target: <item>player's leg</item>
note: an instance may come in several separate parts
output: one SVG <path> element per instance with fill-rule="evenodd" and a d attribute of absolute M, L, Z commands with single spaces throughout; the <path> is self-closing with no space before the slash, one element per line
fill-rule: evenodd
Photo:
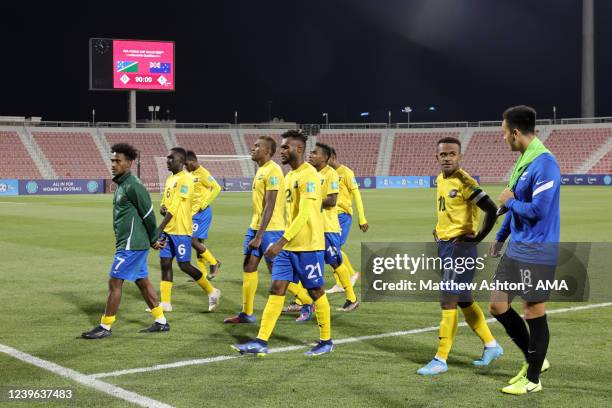
<path fill-rule="evenodd" d="M 315 307 L 314 305 L 314 301 L 311 297 L 307 289 L 302 286 L 301 282 L 290 282 L 287 289 L 288 292 L 294 295 L 296 300 L 295 305 L 291 304 L 283 311 L 290 312 L 294 309 L 291 308 L 294 307 L 299 310 L 299 315 L 296 319 L 296 322 L 301 323 L 308 322 L 311 318 Z"/>
<path fill-rule="evenodd" d="M 469 326 L 480 338 L 484 346 L 483 352 L 480 359 L 473 361 L 473 364 L 477 366 L 486 366 L 503 355 L 503 349 L 497 342 L 493 336 L 488 326 L 483 312 L 479 305 L 474 300 L 471 291 L 465 291 L 459 294 L 458 304 L 465 318 L 466 322 Z M 458 258 L 464 258 L 463 267 L 463 272 L 454 279 L 459 284 L 469 284 L 473 282 L 476 271 L 475 267 L 478 256 L 478 251 L 477 246 L 472 243 L 456 243 L 454 246 L 453 255 Z M 469 269 L 467 265 L 472 265 Z"/>
<path fill-rule="evenodd" d="M 232 348 L 242 354 L 254 354 L 258 356 L 265 356 L 268 351 L 268 341 L 272 333 L 276 323 L 281 313 L 284 302 L 285 296 L 289 282 L 294 280 L 294 274 L 292 262 L 289 251 L 282 250 L 274 260 L 272 271 L 272 278 L 268 300 L 264 309 L 261 320 L 260 328 L 256 339 L 242 344 L 232 345 Z"/>
<path fill-rule="evenodd" d="M 341 252 L 341 238 L 340 234 L 332 233 L 325 233 L 325 243 L 326 247 L 325 254 L 325 263 L 329 264 L 334 269 L 334 275 L 343 288 L 346 294 L 346 300 L 342 307 L 336 310 L 347 312 L 354 310 L 359 306 L 350 278 L 350 273 L 344 262 L 343 256 Z"/>
<path fill-rule="evenodd" d="M 213 219 L 212 209 L 209 205 L 205 210 L 198 212 L 193 218 L 193 225 L 192 244 L 198 255 L 198 267 L 202 272 L 206 271 L 206 263 L 209 263 L 209 269 L 207 275 L 208 280 L 214 279 L 217 275 L 221 266 L 221 262 L 214 256 L 208 247 L 203 244 L 204 240 L 208 239 L 208 234 Z"/>
<path fill-rule="evenodd" d="M 331 336 L 331 311 L 329 302 L 324 289 L 324 277 L 323 275 L 325 251 L 308 251 L 292 253 L 292 260 L 296 274 L 304 287 L 307 289 L 309 294 L 314 301 L 315 314 L 319 328 L 320 334 L 318 343 L 310 350 L 304 354 L 310 357 L 332 352 L 333 350 L 333 344 Z"/>
<path fill-rule="evenodd" d="M 522 352 L 526 362 L 528 357 L 529 335 L 527 328 L 523 319 L 512 307 L 511 303 L 515 293 L 511 292 L 496 291 L 491 292 L 489 304 L 489 310 L 492 315 L 504 328 L 507 334 Z M 516 261 L 504 255 L 500 260 L 492 281 L 502 284 L 519 282 L 516 275 L 519 273 Z"/>
<path fill-rule="evenodd" d="M 260 262 L 260 258 L 251 253 L 245 255 L 243 262 L 242 304 L 242 309 L 239 314 L 225 319 L 223 323 L 255 323 L 254 308 L 254 300 L 258 284 L 258 273 L 257 269 Z"/>
<path fill-rule="evenodd" d="M 440 292 L 441 299 L 440 303 L 441 307 L 441 320 L 439 326 L 439 338 L 437 351 L 433 359 L 426 365 L 417 370 L 417 373 L 421 375 L 437 375 L 448 371 L 447 360 L 457 331 L 458 323 L 458 318 L 457 307 L 459 295 L 451 292 Z"/>
<path fill-rule="evenodd" d="M 221 294 L 219 290 L 213 287 L 204 273 L 190 263 L 191 259 L 191 236 L 174 236 L 176 245 L 176 255 L 177 263 L 180 269 L 189 276 L 207 293 L 209 301 L 209 306 L 208 310 L 211 312 L 216 310 L 218 308 Z"/>
<path fill-rule="evenodd" d="M 171 235 L 166 235 L 166 246 L 159 251 L 161 275 L 160 288 L 160 304 L 165 312 L 170 312 L 172 309 L 171 299 L 173 283 L 173 271 L 172 262 L 177 252 L 175 236 Z M 147 311 L 151 311 L 149 308 Z"/>
<path fill-rule="evenodd" d="M 146 329 L 142 330 L 142 332 L 147 332 L 168 331 L 170 327 L 164 315 L 164 311 L 161 305 L 159 304 L 156 293 L 148 277 L 144 277 L 136 280 L 135 282 L 149 308 L 154 319 L 153 325 Z"/>
<path fill-rule="evenodd" d="M 339 223 L 341 228 L 341 231 L 339 247 L 341 247 L 347 242 L 351 227 L 352 223 L 352 216 L 346 213 L 340 213 L 338 216 Z M 341 282 L 340 283 L 339 276 L 334 275 L 336 284 L 325 292 L 329 294 L 334 293 L 340 293 L 345 291 Z M 348 255 L 342 251 L 341 255 L 350 275 L 352 284 L 357 280 L 353 281 L 352 278 L 356 273 L 351 264 Z"/>
<path fill-rule="evenodd" d="M 140 251 L 118 250 L 115 255 L 113 263 L 109 272 L 108 295 L 104 315 L 102 316 L 100 325 L 89 331 L 82 333 L 82 337 L 88 339 L 97 339 L 107 337 L 111 335 L 111 325 L 115 322 L 117 312 L 121 299 L 123 283 L 125 279 L 134 281 L 141 269 L 142 260 L 146 258 L 148 251 Z"/>

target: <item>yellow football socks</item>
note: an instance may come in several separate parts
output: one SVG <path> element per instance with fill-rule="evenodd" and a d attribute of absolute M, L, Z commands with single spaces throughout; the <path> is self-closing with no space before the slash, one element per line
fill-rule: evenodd
<path fill-rule="evenodd" d="M 100 322 L 101 326 L 105 328 L 106 330 L 110 330 L 110 329 L 112 325 L 115 321 L 116 319 L 116 315 L 110 316 L 103 315 Z"/>
<path fill-rule="evenodd" d="M 350 279 L 350 274 L 349 270 L 343 262 L 339 267 L 334 270 L 334 274 L 337 275 L 336 280 L 340 282 L 341 286 L 345 289 L 346 299 L 352 302 L 356 302 L 356 296 L 352 285 Z"/>
<path fill-rule="evenodd" d="M 161 324 L 165 324 L 167 323 L 166 319 L 164 315 L 163 309 L 162 307 L 158 305 L 157 307 L 151 309 L 151 313 L 155 321 L 161 323 Z"/>
<path fill-rule="evenodd" d="M 171 295 L 173 282 L 169 281 L 163 281 L 163 279 L 160 283 L 160 292 L 161 302 L 164 303 L 170 304 L 171 302 Z"/>
<path fill-rule="evenodd" d="M 264 341 L 268 341 L 271 335 L 277 321 L 281 313 L 284 304 L 285 296 L 269 295 L 269 297 L 265 307 L 262 315 L 261 324 L 257 338 Z"/>
<path fill-rule="evenodd" d="M 442 319 L 440 323 L 439 336 L 439 346 L 435 357 L 441 360 L 446 361 L 450 352 L 457 329 L 458 323 L 458 313 L 456 309 L 450 310 L 442 310 Z"/>
<path fill-rule="evenodd" d="M 341 251 L 342 256 L 343 260 L 343 264 L 348 268 L 349 272 L 349 276 L 351 276 L 355 274 L 356 272 L 352 265 L 348 256 L 344 251 Z"/>
<path fill-rule="evenodd" d="M 196 282 L 208 295 L 212 294 L 214 290 L 214 288 L 210 282 L 208 280 L 205 273 L 202 273 L 202 277 L 198 280 Z"/>
<path fill-rule="evenodd" d="M 254 300 L 258 284 L 258 271 L 252 272 L 243 272 L 242 297 L 243 304 L 242 307 L 242 312 L 248 315 L 252 315 L 254 311 Z"/>
<path fill-rule="evenodd" d="M 209 249 L 205 249 L 207 250 L 202 254 L 200 255 L 211 265 L 215 265 L 217 264 L 217 260 L 216 259 L 213 255 Z"/>
<path fill-rule="evenodd" d="M 310 296 L 308 292 L 301 284 L 301 282 L 298 284 L 291 282 L 288 286 L 287 290 L 296 297 L 300 304 L 305 305 L 303 304 L 309 305 L 313 303 L 313 299 Z"/>
<path fill-rule="evenodd" d="M 331 318 L 330 305 L 327 297 L 325 293 L 314 302 L 317 321 L 320 331 L 320 340 L 326 341 L 331 339 Z"/>
<path fill-rule="evenodd" d="M 495 340 L 486 322 L 484 314 L 479 306 L 475 301 L 469 306 L 461 309 L 464 315 L 465 319 L 467 323 L 472 329 L 480 338 L 484 344 L 492 344 Z"/>

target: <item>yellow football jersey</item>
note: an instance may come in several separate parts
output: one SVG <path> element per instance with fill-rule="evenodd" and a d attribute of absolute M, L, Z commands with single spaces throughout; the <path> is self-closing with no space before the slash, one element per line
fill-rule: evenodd
<path fill-rule="evenodd" d="M 337 172 L 330 166 L 328 165 L 318 172 L 321 176 L 321 182 L 322 186 L 321 191 L 322 201 L 330 194 L 339 194 L 339 177 Z M 338 206 L 337 205 L 331 208 L 323 209 L 324 223 L 324 232 L 331 232 L 340 233 L 341 229 L 338 218 Z"/>
<path fill-rule="evenodd" d="M 194 190 L 192 204 L 192 214 L 195 214 L 204 209 L 211 203 L 210 199 L 213 194 L 213 190 L 216 190 L 217 195 L 220 190 L 220 186 L 208 170 L 202 166 L 199 166 L 196 170 L 191 173 L 194 183 Z"/>
<path fill-rule="evenodd" d="M 287 173 L 285 177 L 286 219 L 286 231 L 297 216 L 299 212 L 300 200 L 304 198 L 307 205 L 311 206 L 308 219 L 306 223 L 302 228 L 284 247 L 285 250 L 297 252 L 302 251 L 321 251 L 325 249 L 324 232 L 324 220 L 321 205 L 322 205 L 320 176 L 315 168 L 305 161 L 300 167 Z"/>
<path fill-rule="evenodd" d="M 257 170 L 253 181 L 252 192 L 252 205 L 253 211 L 250 228 L 254 230 L 258 230 L 261 224 L 265 202 L 265 195 L 267 191 L 278 191 L 272 216 L 266 228 L 266 231 L 284 231 L 285 223 L 284 213 L 285 209 L 284 178 L 282 170 L 280 166 L 271 159 Z"/>
<path fill-rule="evenodd" d="M 463 169 L 459 169 L 448 178 L 444 178 L 442 174 L 438 175 L 437 180 L 437 194 L 436 198 L 437 214 L 437 219 L 436 232 L 440 240 L 449 240 L 465 234 L 475 234 L 479 225 L 480 212 L 476 202 L 486 194 L 481 189 L 477 182 Z"/>
<path fill-rule="evenodd" d="M 192 202 L 194 187 L 192 176 L 187 171 L 184 170 L 174 175 L 169 176 L 166 181 L 164 196 L 162 202 L 173 216 L 163 231 L 173 235 L 192 235 Z"/>
<path fill-rule="evenodd" d="M 336 170 L 339 177 L 340 186 L 337 204 L 339 213 L 348 213 L 349 215 L 353 215 L 353 201 L 351 193 L 353 189 L 358 189 L 358 185 L 353 171 L 349 168 L 341 164 Z"/>

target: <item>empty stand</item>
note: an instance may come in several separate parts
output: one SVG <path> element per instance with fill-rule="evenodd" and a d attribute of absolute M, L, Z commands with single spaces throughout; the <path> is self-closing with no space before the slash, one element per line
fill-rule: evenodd
<path fill-rule="evenodd" d="M 610 150 L 589 170 L 588 174 L 612 174 L 612 150 Z"/>
<path fill-rule="evenodd" d="M 191 132 L 187 133 L 175 133 L 176 139 L 178 145 L 188 150 L 192 150 L 198 155 L 237 155 L 236 150 L 230 134 L 228 133 L 198 133 Z M 215 160 L 211 159 L 202 163 L 211 173 L 214 177 L 242 177 L 243 173 L 239 161 Z"/>
<path fill-rule="evenodd" d="M 440 173 L 440 169 L 435 157 L 437 141 L 444 137 L 459 137 L 459 132 L 442 132 L 400 132 L 396 133 L 392 154 L 389 175 L 404 176 L 414 175 L 419 176 L 436 175 Z"/>
<path fill-rule="evenodd" d="M 554 129 L 546 140 L 545 145 L 554 153 L 560 166 L 562 174 L 573 174 L 589 157 L 592 154 L 610 138 L 612 138 L 612 128 L 592 128 L 590 129 Z"/>
<path fill-rule="evenodd" d="M 16 131 L 0 131 L 0 156 L 3 158 L 0 161 L 0 178 L 15 178 L 19 179 L 32 178 L 40 178 L 41 175 L 32 158 L 20 139 Z"/>
<path fill-rule="evenodd" d="M 272 159 L 282 167 L 285 173 L 289 171 L 289 166 L 283 166 L 281 162 L 279 151 L 280 151 L 280 144 L 281 140 L 280 133 L 272 134 L 264 134 L 272 137 L 276 142 L 276 151 Z M 250 153 L 252 147 L 259 137 L 263 135 L 262 133 L 257 134 L 249 133 L 245 133 L 243 137 L 245 144 L 248 153 Z"/>
<path fill-rule="evenodd" d="M 361 133 L 343 132 L 341 133 L 322 133 L 317 136 L 317 141 L 330 145 L 336 149 L 339 162 L 346 165 L 353 170 L 356 176 L 371 176 L 375 175 L 381 140 L 381 133 Z"/>
<path fill-rule="evenodd" d="M 504 139 L 501 131 L 475 131 L 466 150 L 463 155 L 462 167 L 472 175 L 479 175 L 481 182 L 501 182 L 506 181 L 508 173 L 511 171 L 518 157 L 518 153 L 511 151 L 507 143 Z"/>
<path fill-rule="evenodd" d="M 111 146 L 116 143 L 128 143 L 132 145 L 140 152 L 141 160 L 141 179 L 150 191 L 160 191 L 159 181 L 159 177 L 154 157 L 166 157 L 168 150 L 160 132 L 143 133 L 135 132 L 105 132 L 105 136 L 109 145 Z M 132 169 L 133 173 L 136 174 L 135 164 Z"/>
<path fill-rule="evenodd" d="M 110 175 L 90 132 L 56 132 L 33 131 L 32 136 L 53 168 L 58 178 L 109 178 Z"/>

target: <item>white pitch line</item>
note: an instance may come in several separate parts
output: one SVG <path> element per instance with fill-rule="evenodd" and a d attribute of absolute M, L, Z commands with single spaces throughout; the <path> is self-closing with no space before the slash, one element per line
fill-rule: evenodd
<path fill-rule="evenodd" d="M 25 205 L 29 203 L 18 202 L 8 201 L 0 201 L 0 204 L 8 204 Z"/>
<path fill-rule="evenodd" d="M 221 361 L 232 360 L 243 356 L 238 355 L 224 355 L 213 357 L 200 359 L 186 360 L 172 363 L 155 365 L 156 366 L 144 367 L 92 374 L 90 377 L 96 379 L 110 377 L 114 377 L 131 374 L 150 372 L 165 369 L 189 366 L 194 365 L 202 365 Z M 351 343 L 378 339 L 416 334 L 438 330 L 440 326 L 431 326 L 429 327 L 370 335 L 333 340 L 335 345 Z M 612 302 L 608 303 L 602 303 L 566 308 L 548 310 L 546 314 L 553 314 L 560 313 L 612 306 Z M 310 345 L 297 345 L 270 349 L 269 353 L 278 353 L 301 350 L 308 347 Z M 492 318 L 486 320 L 489 323 L 496 322 L 496 319 Z M 467 323 L 463 322 L 457 326 L 462 327 L 467 326 Z"/>
<path fill-rule="evenodd" d="M 142 407 L 159 408 L 173 408 L 172 406 L 161 402 L 96 379 L 76 371 L 46 360 L 41 359 L 8 346 L 0 344 L 0 352 L 4 353 L 17 359 L 51 372 L 74 381 L 88 387 L 123 400 L 130 402 Z"/>

